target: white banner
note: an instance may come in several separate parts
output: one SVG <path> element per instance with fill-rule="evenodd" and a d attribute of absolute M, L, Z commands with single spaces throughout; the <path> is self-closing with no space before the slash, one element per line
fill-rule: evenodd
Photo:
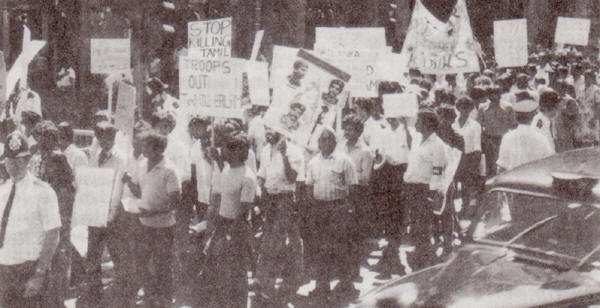
<path fill-rule="evenodd" d="M 480 70 L 476 47 L 465 2 L 464 0 L 458 0 L 449 21 L 444 23 L 431 14 L 421 1 L 417 0 L 413 12 L 402 51 L 408 61 L 408 68 L 417 68 L 424 74 L 444 74 L 453 73 L 476 72 Z"/>
<path fill-rule="evenodd" d="M 514 19 L 512 20 L 502 20 L 494 21 L 494 42 L 495 58 L 499 67 L 517 67 L 527 65 L 528 61 L 528 49 L 527 26 L 527 19 Z"/>
<path fill-rule="evenodd" d="M 221 117 L 242 118 L 243 109 L 247 107 L 242 105 L 241 95 L 242 93 L 242 75 L 245 69 L 246 64 L 246 60 L 234 58 L 224 59 L 207 59 L 191 56 L 181 56 L 179 60 L 179 75 L 180 101 L 183 107 L 190 115 L 214 116 Z"/>
<path fill-rule="evenodd" d="M 188 22 L 188 55 L 200 58 L 216 59 L 219 58 L 231 58 L 232 32 L 232 17 L 227 18 Z"/>
<path fill-rule="evenodd" d="M 385 117 L 416 117 L 418 110 L 418 102 L 416 94 L 412 93 L 403 93 L 399 94 L 385 94 L 382 96 L 383 100 L 383 104 L 384 112 Z"/>
<path fill-rule="evenodd" d="M 589 38 L 591 24 L 590 19 L 576 18 L 558 17 L 555 35 L 555 42 L 558 44 L 567 44 L 574 45 L 587 46 Z"/>
<path fill-rule="evenodd" d="M 130 39 L 91 39 L 91 74 L 106 74 L 124 72 L 130 71 L 131 65 L 131 48 Z"/>

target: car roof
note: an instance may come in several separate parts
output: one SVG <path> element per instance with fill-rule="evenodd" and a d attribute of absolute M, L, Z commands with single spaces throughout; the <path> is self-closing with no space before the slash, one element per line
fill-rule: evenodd
<path fill-rule="evenodd" d="M 487 182 L 485 187 L 489 190 L 500 189 L 512 189 L 527 192 L 548 195 L 558 197 L 553 190 L 553 174 L 560 173 L 580 176 L 582 177 L 600 179 L 600 147 L 593 147 L 574 150 L 561 153 L 539 160 L 522 165 L 498 175 Z M 600 184 L 597 184 L 592 190 L 591 202 L 600 203 Z"/>

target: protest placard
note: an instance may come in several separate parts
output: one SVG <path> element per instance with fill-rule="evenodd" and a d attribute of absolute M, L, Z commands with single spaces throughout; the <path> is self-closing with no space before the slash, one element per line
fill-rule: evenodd
<path fill-rule="evenodd" d="M 356 97 L 378 97 L 378 84 L 381 79 L 378 71 L 381 67 L 378 64 L 378 59 L 387 55 L 387 49 L 342 49 L 319 46 L 315 45 L 315 54 L 319 57 L 342 69 L 353 76 L 345 88 L 350 91 L 351 96 Z"/>
<path fill-rule="evenodd" d="M 311 140 L 322 125 L 334 127 L 342 125 L 339 117 L 341 108 L 345 105 L 348 95 L 345 86 L 352 76 L 337 67 L 305 51 L 286 47 L 275 46 L 271 79 L 273 87 L 273 100 L 264 118 L 265 124 L 287 136 L 299 145 L 311 148 Z"/>
<path fill-rule="evenodd" d="M 251 54 L 250 60 L 253 61 L 257 60 L 258 55 L 260 50 L 261 45 L 264 34 L 264 30 L 260 30 L 256 32 Z"/>
<path fill-rule="evenodd" d="M 587 46 L 589 38 L 591 24 L 590 19 L 576 18 L 558 17 L 555 35 L 555 43 L 562 44 L 578 45 L 583 46 Z"/>
<path fill-rule="evenodd" d="M 242 118 L 243 109 L 247 107 L 242 104 L 241 96 L 242 92 L 242 75 L 245 70 L 246 65 L 245 60 L 236 58 L 222 59 L 208 59 L 192 56 L 181 56 L 179 62 L 179 74 L 180 102 L 188 114 L 193 114 L 207 116 Z"/>
<path fill-rule="evenodd" d="M 330 48 L 335 48 L 350 49 L 354 48 L 365 49 L 378 49 L 386 47 L 385 28 L 381 27 L 356 27 L 352 28 L 338 27 L 316 27 L 315 32 L 315 46 L 318 46 Z"/>
<path fill-rule="evenodd" d="M 118 85 L 117 101 L 115 113 L 115 124 L 116 128 L 125 133 L 129 136 L 133 136 L 133 130 L 135 119 L 136 94 L 136 90 L 134 86 L 129 85 L 124 82 L 120 81 Z"/>
<path fill-rule="evenodd" d="M 514 19 L 512 20 L 502 20 L 494 21 L 494 44 L 495 58 L 499 67 L 515 67 L 528 65 L 528 50 L 527 27 L 527 23 L 526 19 Z"/>
<path fill-rule="evenodd" d="M 73 207 L 73 215 L 72 222 L 73 226 L 81 225 L 85 226 L 102 227 L 106 226 L 114 182 L 116 174 L 114 169 L 108 168 L 80 167 L 75 170 L 75 177 L 77 184 L 77 190 Z"/>
<path fill-rule="evenodd" d="M 406 79 L 404 74 L 408 72 L 408 60 L 405 54 L 399 54 L 390 52 L 378 58 L 377 64 L 378 68 L 377 71 L 379 76 L 381 80 L 401 82 Z"/>
<path fill-rule="evenodd" d="M 131 49 L 130 38 L 125 39 L 91 39 L 91 73 L 96 74 L 107 74 L 119 72 L 125 72 L 131 69 Z"/>
<path fill-rule="evenodd" d="M 480 70 L 477 52 L 478 47 L 474 39 L 465 1 L 458 0 L 452 14 L 446 23 L 439 20 L 423 5 L 421 1 L 417 0 L 414 9 L 402 50 L 402 54 L 408 59 L 408 68 L 417 68 L 424 74 L 440 74 L 474 72 Z"/>
<path fill-rule="evenodd" d="M 250 98 L 253 105 L 269 106 L 270 100 L 269 84 L 268 73 L 268 62 L 248 61 L 247 64 L 247 70 L 249 93 Z"/>
<path fill-rule="evenodd" d="M 418 110 L 418 102 L 416 94 L 412 93 L 401 93 L 397 94 L 385 94 L 382 96 L 383 100 L 383 104 L 384 112 L 385 117 L 416 117 Z"/>
<path fill-rule="evenodd" d="M 188 55 L 200 58 L 216 59 L 219 58 L 231 58 L 232 30 L 232 20 L 231 16 L 226 18 L 188 22 Z"/>
<path fill-rule="evenodd" d="M 27 88 L 28 67 L 30 63 L 42 48 L 46 45 L 46 41 L 40 40 L 31 40 L 31 32 L 27 26 L 24 26 L 23 43 L 22 42 L 23 48 L 21 53 L 17 58 L 10 69 L 6 74 L 6 90 L 4 98 L 6 101 L 11 93 L 15 88 L 18 81 L 21 88 Z"/>

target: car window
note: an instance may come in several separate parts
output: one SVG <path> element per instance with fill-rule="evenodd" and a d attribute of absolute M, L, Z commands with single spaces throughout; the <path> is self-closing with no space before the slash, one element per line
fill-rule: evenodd
<path fill-rule="evenodd" d="M 578 258 L 582 258 L 600 244 L 600 213 L 593 207 L 579 203 L 571 203 L 563 200 L 508 192 L 496 191 L 486 195 L 482 205 L 484 213 L 474 230 L 473 236 L 475 240 L 482 239 L 505 243 L 513 240 L 512 244 L 529 248 L 539 249 L 549 252 L 555 252 Z"/>

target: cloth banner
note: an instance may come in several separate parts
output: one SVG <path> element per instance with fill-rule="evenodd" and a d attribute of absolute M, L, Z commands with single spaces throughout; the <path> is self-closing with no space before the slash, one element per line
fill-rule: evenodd
<path fill-rule="evenodd" d="M 243 118 L 243 110 L 247 107 L 241 99 L 242 93 L 242 82 L 243 75 L 246 69 L 246 60 L 242 59 L 234 58 L 206 59 L 194 56 L 180 56 L 179 63 L 179 76 L 180 98 L 181 108 L 190 116 L 198 115 L 203 116 L 211 116 L 231 118 Z"/>
<path fill-rule="evenodd" d="M 324 125 L 330 126 L 335 129 L 336 125 L 341 126 L 340 111 L 347 102 L 348 92 L 344 89 L 350 79 L 351 75 L 315 56 L 306 51 L 288 47 L 274 46 L 271 82 L 273 86 L 273 100 L 264 118 L 265 125 L 269 126 L 290 138 L 299 145 L 311 148 L 309 144 L 311 137 L 318 135 L 319 128 Z"/>
<path fill-rule="evenodd" d="M 417 0 L 408 29 L 402 52 L 408 60 L 408 68 L 418 68 L 423 74 L 441 74 L 475 72 L 480 70 L 477 52 L 478 47 L 474 39 L 465 1 L 458 0 L 452 14 L 446 24 L 439 20 L 423 5 L 421 1 Z"/>
<path fill-rule="evenodd" d="M 214 59 L 231 58 L 232 32 L 232 20 L 231 16 L 226 18 L 188 22 L 188 55 L 200 58 Z"/>
<path fill-rule="evenodd" d="M 73 226 L 81 225 L 86 226 L 101 227 L 105 227 L 107 223 L 108 215 L 114 182 L 116 174 L 114 169 L 107 168 L 79 167 L 75 171 L 77 186 L 77 191 L 73 207 L 73 215 L 72 222 Z"/>
<path fill-rule="evenodd" d="M 555 35 L 555 43 L 560 44 L 568 44 L 573 45 L 588 46 L 591 23 L 590 19 L 576 18 L 558 17 Z"/>

